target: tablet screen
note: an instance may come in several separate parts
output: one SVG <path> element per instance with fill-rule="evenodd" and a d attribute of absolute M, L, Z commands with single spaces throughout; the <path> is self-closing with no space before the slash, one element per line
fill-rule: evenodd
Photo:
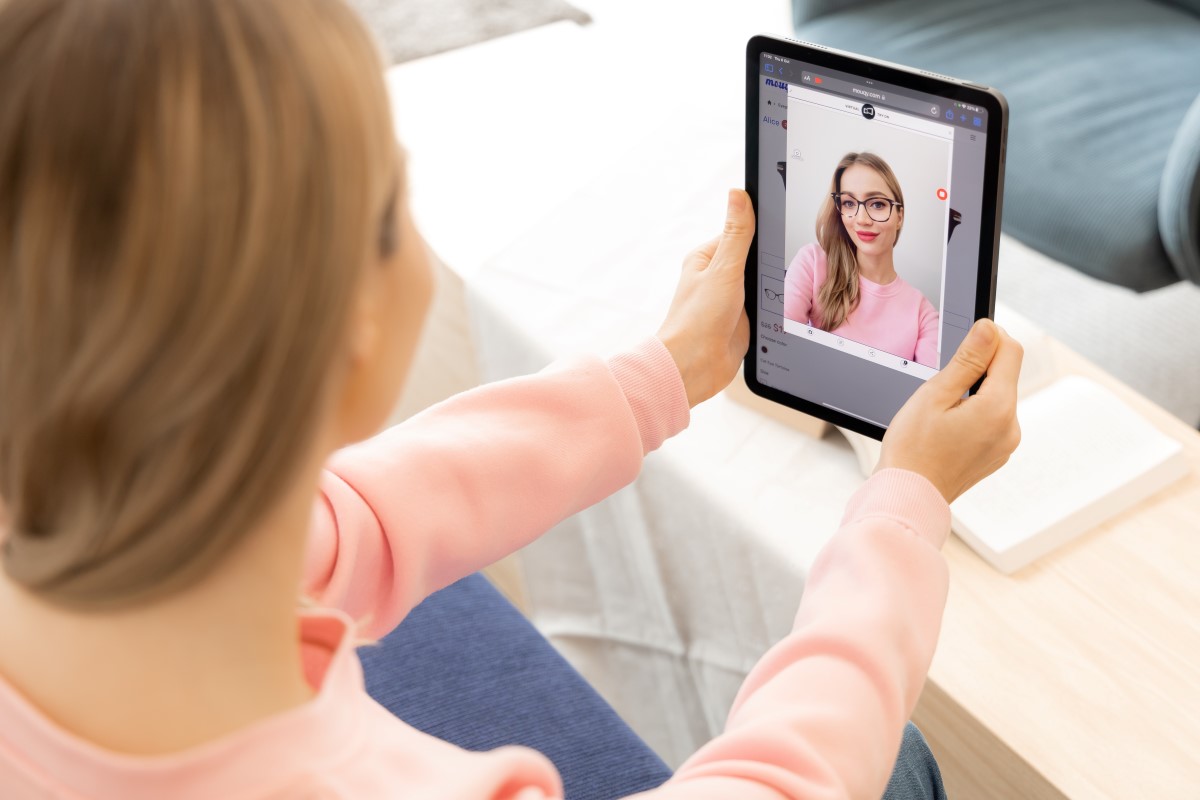
<path fill-rule="evenodd" d="M 987 211 L 984 191 L 988 122 L 987 109 L 768 53 L 759 54 L 758 206 L 756 378 L 760 383 L 876 426 L 885 427 L 912 392 L 947 362 L 976 318 L 981 226 Z"/>

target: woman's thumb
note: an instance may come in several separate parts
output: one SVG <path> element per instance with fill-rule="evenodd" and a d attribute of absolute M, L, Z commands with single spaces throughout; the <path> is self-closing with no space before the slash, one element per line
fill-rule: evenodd
<path fill-rule="evenodd" d="M 728 191 L 727 211 L 724 234 L 736 236 L 741 235 L 747 235 L 753 232 L 754 222 L 749 196 L 744 190 L 732 189 Z"/>
<path fill-rule="evenodd" d="M 723 231 L 713 261 L 714 265 L 743 267 L 755 229 L 755 219 L 749 196 L 745 191 L 738 189 L 730 189 L 728 196 L 727 213 Z"/>
<path fill-rule="evenodd" d="M 949 398 L 960 398 L 985 374 L 995 354 L 1000 339 L 996 325 L 989 319 L 981 319 L 974 324 L 949 363 L 927 383 L 934 385 Z"/>

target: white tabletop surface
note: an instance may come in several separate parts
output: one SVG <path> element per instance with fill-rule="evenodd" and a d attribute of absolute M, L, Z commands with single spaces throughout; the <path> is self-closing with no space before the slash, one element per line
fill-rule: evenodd
<path fill-rule="evenodd" d="M 749 36 L 766 31 L 788 36 L 791 14 L 786 0 L 740 0 L 736 4 L 673 0 L 575 0 L 594 20 L 587 27 L 564 21 L 394 67 L 388 75 L 399 135 L 410 152 L 410 183 L 417 222 L 446 264 L 467 276 L 571 194 L 622 161 L 629 150 L 645 146 L 650 129 L 670 130 L 673 137 L 686 137 L 695 121 L 721 127 L 730 137 L 722 158 L 740 158 L 744 46 Z M 671 152 L 672 139 L 661 141 L 663 153 Z"/>

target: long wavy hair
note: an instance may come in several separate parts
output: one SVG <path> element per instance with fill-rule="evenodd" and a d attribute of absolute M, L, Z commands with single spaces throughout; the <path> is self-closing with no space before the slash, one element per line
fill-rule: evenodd
<path fill-rule="evenodd" d="M 849 167 L 858 164 L 871 168 L 881 176 L 896 202 L 903 206 L 904 200 L 898 180 L 887 162 L 875 154 L 849 152 L 840 160 L 834 172 L 828 193 L 817 216 L 816 231 L 817 240 L 826 256 L 827 276 L 817 295 L 815 306 L 820 312 L 813 322 L 822 330 L 831 331 L 842 325 L 857 306 L 859 299 L 859 268 L 857 258 L 857 247 L 846 230 L 832 195 L 839 193 L 842 176 Z M 900 239 L 898 229 L 894 245 Z"/>
<path fill-rule="evenodd" d="M 360 274 L 389 244 L 399 163 L 380 55 L 372 37 L 343 0 L 0 0 L 0 314 L 0 526 L 7 528 L 1 556 L 9 578 L 46 600 L 91 608 L 130 603 L 195 582 L 225 556 L 289 486 L 327 395 L 327 373 L 338 358 Z"/>

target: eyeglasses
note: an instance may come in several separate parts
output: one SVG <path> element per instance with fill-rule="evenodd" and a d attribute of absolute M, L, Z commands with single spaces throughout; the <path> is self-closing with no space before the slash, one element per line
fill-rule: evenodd
<path fill-rule="evenodd" d="M 830 193 L 841 215 L 852 218 L 857 216 L 860 208 L 865 207 L 869 217 L 876 222 L 887 222 L 890 218 L 894 207 L 902 208 L 903 204 L 884 197 L 872 197 L 862 201 L 841 193 Z"/>
<path fill-rule="evenodd" d="M 777 301 L 783 299 L 783 293 L 774 291 L 768 288 L 764 288 L 764 293 L 769 301 Z"/>

